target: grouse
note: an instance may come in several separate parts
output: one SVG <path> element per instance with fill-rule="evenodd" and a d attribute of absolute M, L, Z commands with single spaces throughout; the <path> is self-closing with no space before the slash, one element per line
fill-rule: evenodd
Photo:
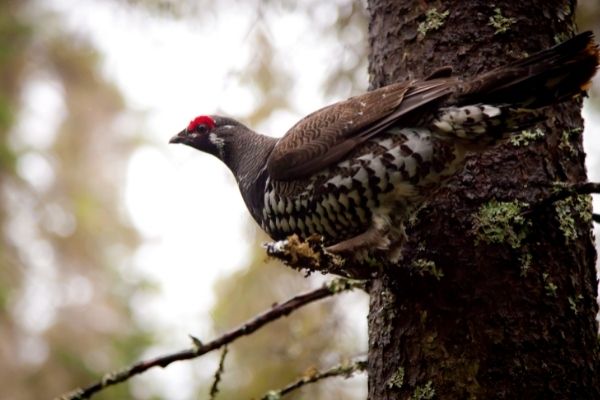
<path fill-rule="evenodd" d="M 327 106 L 312 113 L 299 121 L 280 139 L 258 134 L 234 119 L 213 115 L 204 115 L 194 118 L 187 127 L 171 139 L 169 143 L 182 143 L 217 157 L 229 167 L 236 179 L 242 196 L 253 218 L 276 241 L 295 234 L 302 238 L 320 234 L 328 251 L 349 256 L 363 252 L 397 251 L 405 238 L 404 227 L 409 218 L 437 188 L 462 167 L 467 152 L 486 150 L 509 136 L 538 122 L 543 118 L 542 108 L 586 92 L 598 67 L 600 54 L 591 32 L 585 32 L 544 51 L 468 79 L 434 73 L 429 79 L 398 82 Z"/>

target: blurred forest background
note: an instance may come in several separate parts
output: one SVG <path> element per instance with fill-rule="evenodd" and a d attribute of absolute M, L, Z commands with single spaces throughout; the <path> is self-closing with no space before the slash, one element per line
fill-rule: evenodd
<path fill-rule="evenodd" d="M 167 146 L 166 141 L 198 113 L 226 113 L 271 134 L 281 134 L 298 118 L 326 103 L 366 90 L 366 12 L 361 1 L 160 0 L 134 1 L 0 0 L 0 329 L 0 399 L 21 400 L 51 398 L 137 360 L 189 346 L 188 333 L 206 340 L 236 325 L 276 302 L 320 284 L 322 277 L 304 277 L 265 259 L 260 243 L 266 240 L 247 216 L 238 198 L 233 212 L 225 199 L 236 194 L 233 180 L 214 163 L 194 164 L 203 155 Z M 313 305 L 231 346 L 222 381 L 221 399 L 255 397 L 282 386 L 310 368 L 328 367 L 353 356 L 366 354 L 366 296 L 354 294 Z M 98 399 L 179 399 L 206 398 L 219 355 L 152 372 L 99 394 Z M 215 222 L 195 227 L 209 232 L 199 238 L 184 225 L 203 223 L 175 216 L 171 224 L 183 231 L 179 245 L 169 246 L 163 227 L 177 208 L 205 208 L 215 216 L 231 214 L 219 227 L 230 241 L 214 236 Z M 365 377 L 337 379 L 307 388 L 289 398 L 362 399 L 367 394 Z M 164 31 L 181 29 L 201 32 L 202 39 L 221 47 L 222 54 L 198 45 L 155 39 Z M 579 30 L 593 29 L 600 37 L 600 1 L 581 0 L 578 12 Z M 207 88 L 174 80 L 182 67 L 211 80 L 227 80 L 220 86 Z M 187 284 L 184 302 L 171 303 L 164 277 L 174 277 L 175 292 L 178 282 Z M 143 60 L 142 45 L 158 59 L 172 57 L 172 68 L 153 75 L 153 59 Z M 586 116 L 600 123 L 597 79 L 595 101 L 587 103 Z M 221 246 L 216 254 L 237 253 L 233 262 L 203 257 L 214 247 Z M 171 108 L 178 119 L 153 117 L 155 109 Z M 142 65 L 139 69 L 115 73 L 121 64 L 109 62 L 116 57 L 125 65 Z M 146 91 L 132 95 L 126 82 L 138 80 Z M 110 24 L 122 35 L 130 24 L 132 40 L 117 37 Z M 207 167 L 223 189 L 204 179 Z M 164 249 L 163 258 L 151 263 L 156 248 Z M 108 19 L 104 31 L 89 21 Z M 591 176 L 599 177 L 596 161 L 589 165 Z M 229 42 L 222 32 L 237 32 Z M 220 76 L 211 77 L 210 68 L 218 68 Z M 185 189 L 160 184 L 173 181 Z M 154 106 L 139 100 L 141 96 L 152 100 Z M 185 187 L 199 187 L 187 193 Z"/>

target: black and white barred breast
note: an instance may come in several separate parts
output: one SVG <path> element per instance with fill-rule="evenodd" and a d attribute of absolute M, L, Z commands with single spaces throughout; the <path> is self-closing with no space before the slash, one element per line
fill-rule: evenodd
<path fill-rule="evenodd" d="M 434 138 L 429 130 L 414 128 L 390 129 L 390 130 L 370 140 L 347 156 L 345 160 L 307 178 L 290 182 L 275 181 L 266 178 L 263 209 L 257 219 L 264 230 L 274 239 L 281 240 L 294 233 L 304 237 L 316 234 L 323 236 L 326 245 L 353 237 L 367 230 L 375 216 L 391 219 L 392 228 L 396 219 L 399 224 L 407 218 L 426 193 L 428 187 L 439 182 L 443 177 L 452 175 L 464 157 L 464 151 Z"/>

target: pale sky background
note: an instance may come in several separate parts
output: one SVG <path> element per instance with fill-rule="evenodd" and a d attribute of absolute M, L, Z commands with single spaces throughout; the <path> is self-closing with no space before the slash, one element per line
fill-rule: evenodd
<path fill-rule="evenodd" d="M 129 107 L 146 115 L 147 129 L 142 135 L 158 145 L 142 147 L 135 152 L 129 163 L 124 201 L 134 223 L 146 240 L 136 255 L 135 268 L 160 284 L 160 295 L 134 298 L 137 317 L 162 335 L 162 343 L 149 351 L 147 357 L 190 347 L 188 332 L 206 340 L 213 337 L 209 312 L 214 300 L 212 289 L 215 280 L 245 265 L 251 250 L 246 242 L 249 216 L 229 171 L 217 160 L 187 147 L 166 144 L 170 137 L 182 129 L 196 115 L 220 112 L 233 116 L 243 115 L 252 110 L 254 99 L 251 91 L 231 79 L 231 71 L 243 69 L 253 55 L 249 35 L 257 19 L 255 9 L 243 4 L 230 8 L 222 7 L 214 18 L 172 20 L 123 9 L 110 2 L 82 0 L 52 0 L 43 4 L 64 16 L 68 28 L 90 37 L 103 56 L 102 71 L 120 86 Z M 302 16 L 281 10 L 275 15 L 265 14 L 279 59 L 298 79 L 293 88 L 292 103 L 295 112 L 277 112 L 264 126 L 254 127 L 265 134 L 281 135 L 302 116 L 325 104 L 325 100 L 321 95 L 326 68 L 336 61 L 330 57 L 333 44 L 322 39 Z M 137 395 L 144 397 L 156 391 L 173 400 L 192 398 L 199 374 L 213 375 L 216 363 L 216 353 L 206 359 L 174 364 L 165 369 L 153 370 L 134 380 Z M 346 295 L 354 306 L 356 324 L 366 343 L 366 301 Z M 42 86 L 35 94 L 38 104 L 49 104 L 38 111 L 51 120 L 60 114 L 52 104 L 52 96 Z M 335 18 L 330 6 L 323 4 L 322 18 Z M 367 387 L 363 376 L 356 381 Z"/>
<path fill-rule="evenodd" d="M 124 201 L 134 223 L 146 240 L 135 257 L 135 268 L 160 283 L 161 295 L 134 299 L 139 320 L 163 333 L 163 345 L 155 347 L 148 356 L 172 351 L 189 346 L 188 332 L 203 338 L 212 338 L 208 312 L 213 303 L 212 287 L 215 280 L 245 265 L 250 251 L 245 231 L 249 215 L 227 168 L 215 159 L 184 146 L 167 145 L 169 138 L 183 128 L 196 115 L 222 112 L 238 118 L 250 111 L 255 100 L 251 92 L 230 78 L 230 71 L 242 69 L 252 55 L 248 35 L 256 21 L 254 9 L 241 3 L 236 8 L 222 9 L 210 18 L 173 20 L 125 10 L 108 1 L 72 0 L 49 0 L 43 5 L 63 15 L 68 28 L 90 37 L 102 54 L 104 74 L 119 85 L 130 107 L 146 115 L 147 126 L 142 134 L 158 146 L 145 146 L 136 151 L 129 162 Z M 253 127 L 264 133 L 279 136 L 301 117 L 325 104 L 326 99 L 321 95 L 325 70 L 337 61 L 329 56 L 336 44 L 323 40 L 304 17 L 280 10 L 265 15 L 279 60 L 291 69 L 296 80 L 292 95 L 293 112 L 279 112 L 263 126 Z M 192 363 L 179 363 L 136 377 L 138 395 L 142 396 L 156 390 L 173 399 L 191 399 L 198 373 L 213 374 L 214 357 Z M 50 87 L 39 85 L 32 93 L 40 107 L 36 121 L 46 121 L 45 128 L 29 130 L 36 140 L 49 140 L 49 129 L 60 120 L 60 105 Z M 597 157 L 600 153 L 600 117 L 586 111 L 585 143 L 588 156 L 589 180 L 600 180 Z M 366 303 L 355 301 L 358 329 L 366 334 Z M 23 168 L 38 176 L 32 178 L 43 182 L 44 166 L 36 168 Z M 325 4 L 320 15 L 326 19 L 335 17 Z"/>

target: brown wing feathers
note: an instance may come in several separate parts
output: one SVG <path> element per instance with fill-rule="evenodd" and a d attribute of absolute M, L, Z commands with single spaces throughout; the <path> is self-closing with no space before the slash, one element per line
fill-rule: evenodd
<path fill-rule="evenodd" d="M 599 51 L 591 32 L 585 32 L 559 45 L 465 81 L 450 77 L 451 69 L 446 67 L 438 69 L 427 80 L 397 83 L 363 94 L 318 110 L 303 119 L 290 129 L 276 145 L 267 162 L 267 169 L 272 179 L 286 181 L 299 179 L 319 171 L 340 160 L 357 146 L 400 121 L 407 125 L 416 117 L 426 115 L 428 109 L 446 105 L 456 106 L 481 103 L 536 108 L 551 104 L 575 95 L 585 90 L 599 63 Z"/>
<path fill-rule="evenodd" d="M 456 81 L 452 79 L 438 79 L 429 81 L 396 83 L 346 100 L 321 109 L 309 115 L 292 127 L 278 143 L 269 158 L 267 167 L 272 180 L 294 180 L 310 175 L 340 160 L 357 146 L 396 122 L 411 111 L 449 94 Z"/>

